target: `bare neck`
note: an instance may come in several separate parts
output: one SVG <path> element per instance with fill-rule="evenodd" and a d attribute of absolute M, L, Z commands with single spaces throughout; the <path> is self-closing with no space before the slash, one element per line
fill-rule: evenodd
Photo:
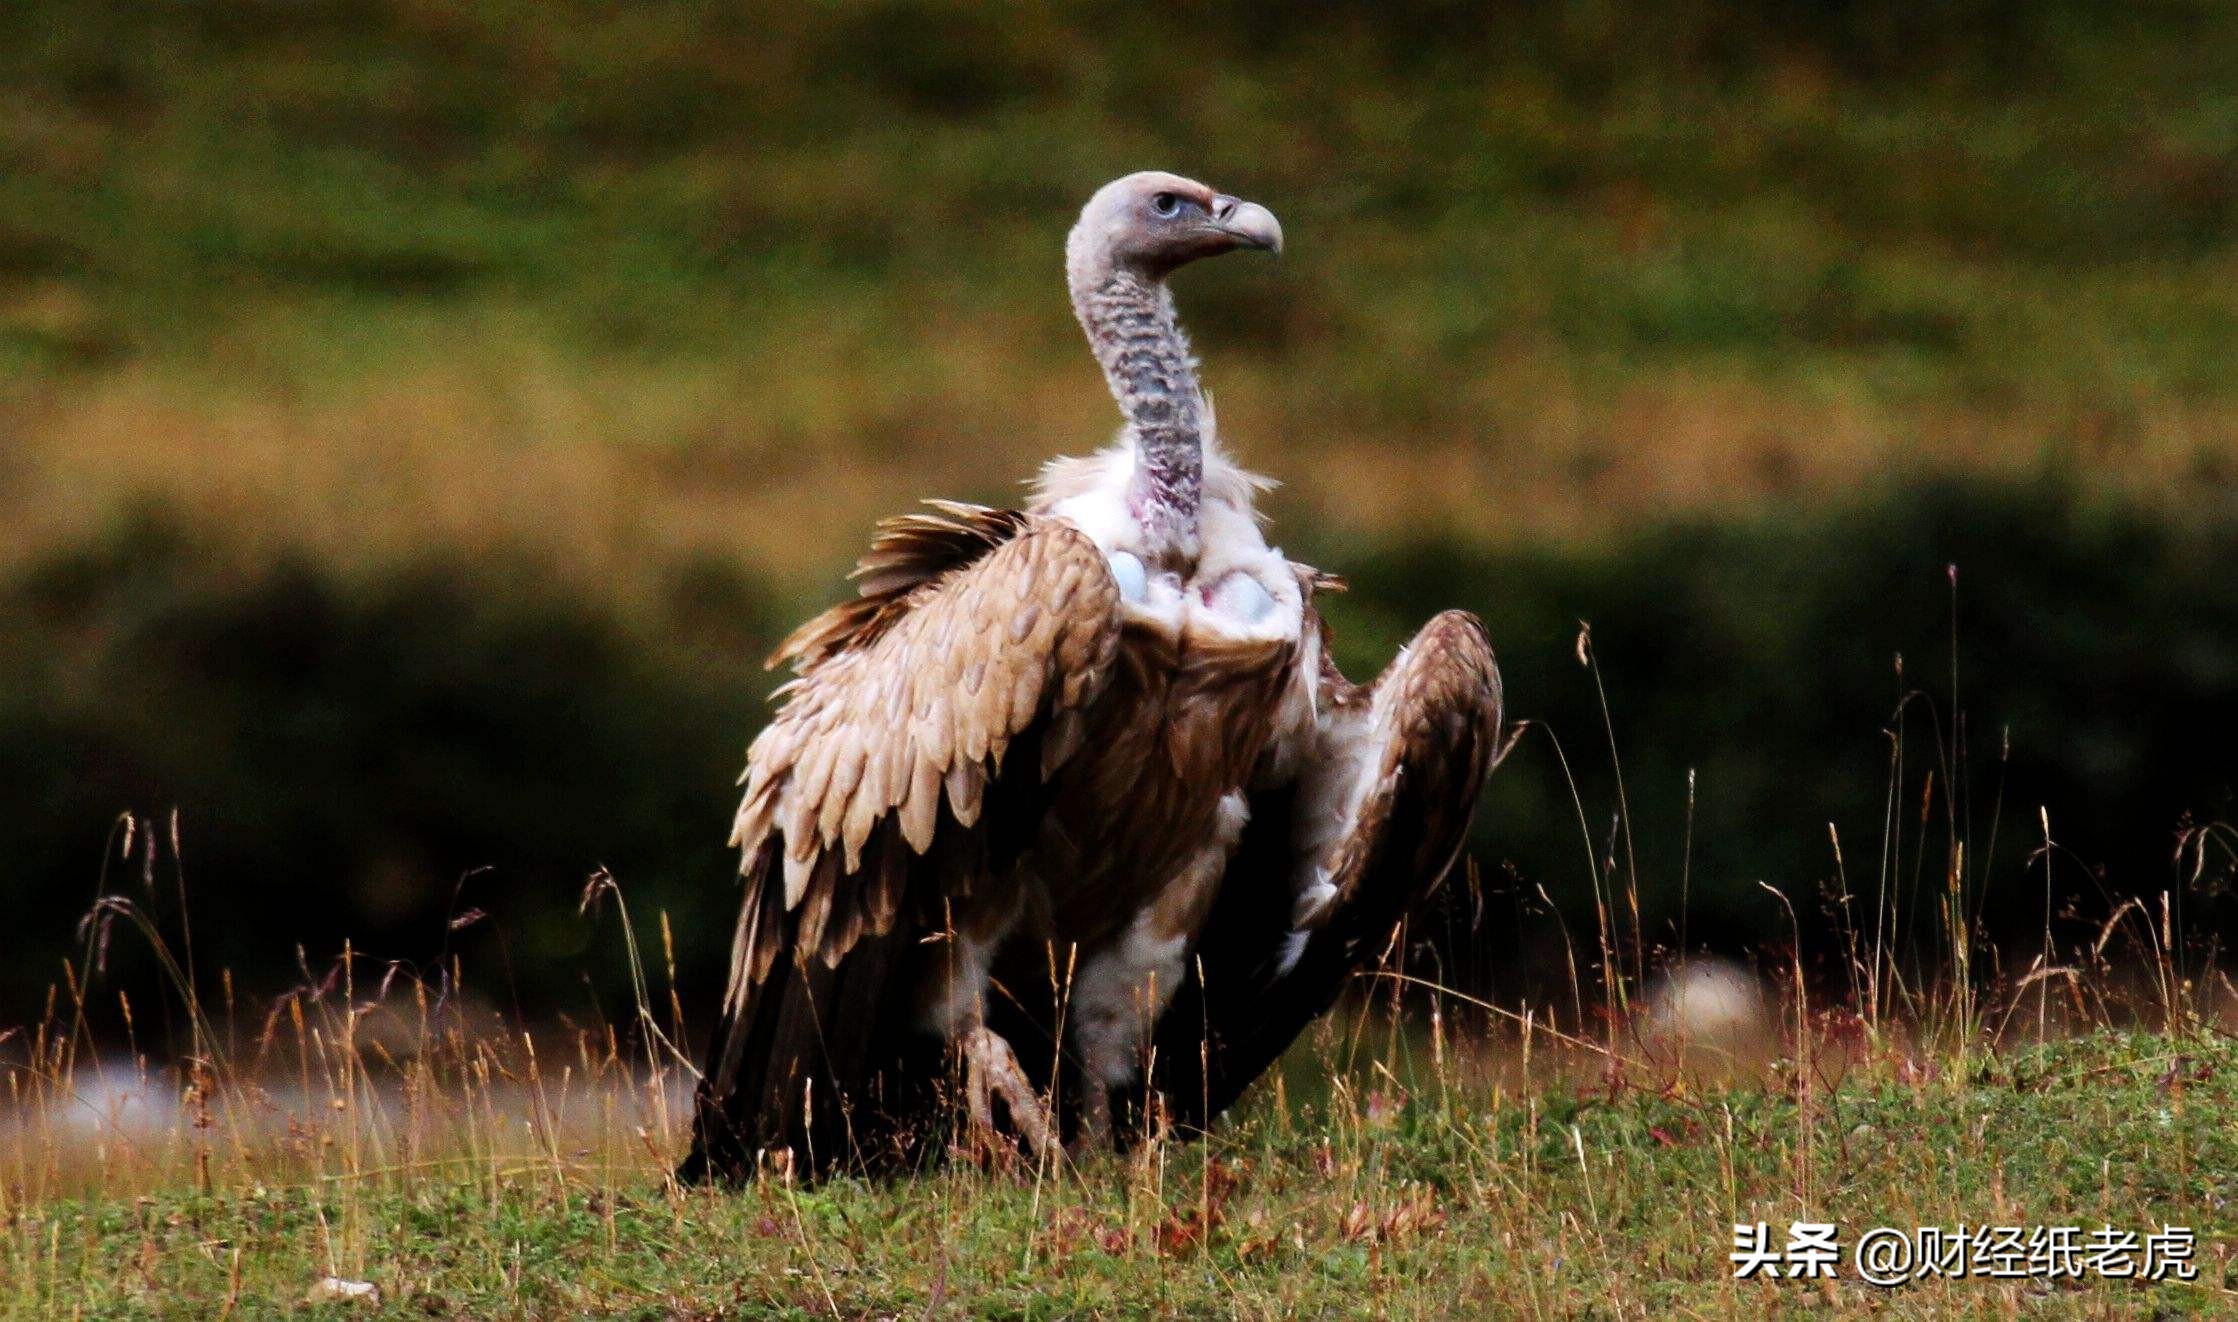
<path fill-rule="evenodd" d="M 1127 495 L 1129 508 L 1157 557 L 1194 560 L 1199 546 L 1198 527 L 1204 465 L 1203 403 L 1194 360 L 1176 319 L 1171 295 L 1162 281 L 1110 262 L 1074 254 L 1067 267 L 1073 307 L 1127 422 L 1136 460 Z"/>

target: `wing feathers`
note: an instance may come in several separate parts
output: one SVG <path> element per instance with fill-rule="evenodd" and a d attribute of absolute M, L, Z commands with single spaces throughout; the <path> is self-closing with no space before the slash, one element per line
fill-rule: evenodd
<path fill-rule="evenodd" d="M 1348 754 L 1357 761 L 1350 801 L 1321 829 L 1336 828 L 1325 843 L 1310 840 L 1317 832 L 1309 822 L 1302 833 L 1319 857 L 1308 859 L 1329 887 L 1298 925 L 1320 927 L 1336 909 L 1350 902 L 1382 853 L 1431 846 L 1416 868 L 1443 872 L 1468 817 L 1498 738 L 1503 696 L 1499 673 L 1481 623 L 1467 613 L 1451 611 L 1434 618 L 1376 682 L 1357 750 Z M 1411 800 L 1432 829 L 1427 840 L 1390 838 L 1393 815 L 1402 800 Z M 1438 878 L 1421 878 L 1425 887 Z"/>
<path fill-rule="evenodd" d="M 946 777 L 946 789 L 950 808 L 959 825 L 966 827 L 974 826 L 979 818 L 986 778 L 980 763 L 960 760 L 950 768 Z"/>
<path fill-rule="evenodd" d="M 809 883 L 814 857 L 813 850 L 789 850 L 784 853 L 782 864 L 784 907 L 789 910 L 801 904 Z"/>
<path fill-rule="evenodd" d="M 915 760 L 911 786 L 906 799 L 899 805 L 902 834 L 913 852 L 924 854 L 930 847 L 936 822 L 941 780 L 939 768 L 930 756 L 921 755 Z"/>
<path fill-rule="evenodd" d="M 1045 783 L 1081 746 L 1086 734 L 1086 719 L 1068 702 L 1065 708 L 1055 714 L 1043 736 L 1041 755 L 1040 776 Z"/>
<path fill-rule="evenodd" d="M 908 599 L 917 589 L 977 559 L 1020 534 L 1032 520 L 1022 513 L 944 501 L 927 501 L 932 513 L 914 513 L 883 521 L 853 574 L 859 596 L 810 620 L 781 643 L 769 659 L 771 667 L 789 663 L 803 673 L 839 653 L 871 644 L 909 610 Z"/>
<path fill-rule="evenodd" d="M 1435 888 L 1457 855 L 1480 787 L 1501 753 L 1502 695 L 1499 675 L 1484 627 L 1471 615 L 1451 611 L 1430 622 L 1369 690 L 1355 689 L 1331 668 L 1322 677 L 1330 698 L 1316 746 L 1308 752 L 1294 783 L 1269 788 L 1235 854 L 1183 987 L 1159 1025 L 1160 1094 L 1170 1118 L 1184 1126 L 1201 1126 L 1232 1103 L 1340 993 L 1355 971 L 1382 950 L 1401 914 Z M 1301 927 L 1294 907 L 1300 895 L 1311 896 Z"/>
<path fill-rule="evenodd" d="M 908 857 L 937 852 L 946 890 L 969 888 L 984 848 L 941 849 L 943 831 L 979 828 L 1005 753 L 1020 738 L 1040 738 L 1032 769 L 1045 777 L 1082 743 L 1080 711 L 1101 692 L 1116 654 L 1120 629 L 1117 591 L 1095 545 L 1067 523 L 955 504 L 884 524 L 858 569 L 860 598 L 813 620 L 778 649 L 801 673 L 787 687 L 784 705 L 752 747 L 734 837 L 750 880 L 770 875 L 758 859 L 772 859 L 785 910 L 799 910 L 793 938 L 796 955 L 835 962 L 865 934 L 890 931 L 905 893 Z"/>

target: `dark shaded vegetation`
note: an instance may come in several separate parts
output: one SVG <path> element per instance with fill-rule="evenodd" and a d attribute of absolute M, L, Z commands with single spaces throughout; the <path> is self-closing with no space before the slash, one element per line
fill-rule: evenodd
<path fill-rule="evenodd" d="M 635 623 L 540 578 L 535 564 L 434 559 L 363 581 L 344 581 L 304 560 L 241 568 L 221 545 L 151 517 L 92 545 L 51 555 L 8 588 L 0 641 L 0 846 L 19 933 L 4 978 L 11 1008 L 58 975 L 75 920 L 101 888 L 154 910 L 177 941 L 179 865 L 167 820 L 175 808 L 195 948 L 205 969 L 231 968 L 242 987 L 265 991 L 324 971 L 347 937 L 374 959 L 406 958 L 435 978 L 441 955 L 458 952 L 515 980 L 511 990 L 544 1013 L 581 1008 L 579 971 L 607 970 L 596 992 L 619 988 L 621 966 L 605 955 L 582 959 L 593 930 L 574 916 L 588 876 L 608 867 L 649 917 L 662 908 L 691 923 L 683 948 L 704 975 L 729 901 L 725 800 L 768 683 L 737 651 L 739 627 L 764 636 L 765 603 L 726 574 L 687 566 L 656 614 Z M 136 813 L 157 845 L 122 858 L 121 812 Z M 137 935 L 114 940 L 115 957 L 152 973 Z"/>
<path fill-rule="evenodd" d="M 1619 897 L 1637 876 L 1646 942 L 1669 949 L 1680 937 L 1731 951 L 1792 938 L 1786 911 L 1757 884 L 1776 886 L 1796 904 L 1808 946 L 1829 953 L 1838 933 L 1824 899 L 1848 891 L 1860 916 L 1893 891 L 1905 946 L 1931 958 L 1954 842 L 1962 845 L 1966 904 L 1984 939 L 2032 956 L 2040 946 L 2048 890 L 2059 949 L 2091 936 L 2121 898 L 2173 892 L 2171 911 L 2205 942 L 2229 925 L 2223 852 L 2178 847 L 2186 830 L 2231 817 L 2238 765 L 2238 591 L 2227 570 L 2238 550 L 2238 523 L 2225 514 L 2179 527 L 2048 482 L 2022 486 L 1949 483 L 1878 493 L 1821 514 L 1648 530 L 1593 556 L 1487 555 L 1449 546 L 1341 551 L 1355 590 L 1331 607 L 1345 653 L 1365 667 L 1426 612 L 1457 603 L 1482 614 L 1499 648 L 1514 713 L 1540 725 L 1490 790 L 1477 828 L 1493 917 L 1471 938 L 1449 914 L 1441 931 L 1470 984 L 1492 981 L 1553 934 L 1506 921 L 1541 883 L 1566 903 L 1578 940 L 1591 947 L 1594 873 Z M 1585 625 L 1608 707 L 1578 650 Z M 2045 876 L 2045 816 L 2059 851 Z M 1609 753 L 1612 722 L 1623 785 Z"/>
<path fill-rule="evenodd" d="M 1647 944 L 1674 944 L 1688 840 L 1687 773 L 1698 785 L 1691 827 L 1691 942 L 1741 950 L 1789 933 L 1760 879 L 1793 896 L 1814 947 L 1829 939 L 1815 896 L 1836 875 L 1826 825 L 1840 828 L 1852 891 L 1869 911 L 1891 812 L 1896 843 L 1888 873 L 1926 935 L 1953 828 L 1969 842 L 1968 883 L 1988 936 L 2026 943 L 2043 925 L 2040 805 L 2067 850 L 2052 874 L 2061 928 L 2176 883 L 2175 832 L 2229 813 L 2238 722 L 2238 526 L 2174 527 L 2046 487 L 1938 486 L 1887 494 L 1826 515 L 1647 531 L 1586 557 L 1292 544 L 1347 572 L 1355 587 L 1330 606 L 1347 669 L 1370 674 L 1426 615 L 1458 603 L 1488 619 L 1508 677 L 1512 714 L 1541 724 L 1493 783 L 1474 848 L 1488 891 L 1480 912 L 1460 897 L 1416 928 L 1463 986 L 1506 993 L 1549 971 L 1558 931 L 1531 894 L 1543 884 L 1590 947 L 1592 860 L 1614 857 L 1617 888 L 1632 874 L 1598 697 L 1575 652 L 1579 621 L 1590 621 L 1622 757 Z M 296 942 L 319 970 L 349 935 L 367 956 L 421 962 L 474 945 L 501 958 L 525 1004 L 561 1009 L 621 991 L 622 969 L 575 911 L 587 875 L 610 866 L 647 932 L 657 909 L 673 917 L 687 1005 L 714 994 L 736 897 L 723 840 L 731 783 L 769 681 L 755 662 L 791 614 L 737 578 L 698 565 L 669 574 L 666 596 L 631 616 L 539 581 L 535 565 L 430 563 L 348 582 L 296 561 L 246 571 L 227 562 L 223 545 L 149 519 L 41 563 L 7 590 L 0 664 L 0 865 L 17 903 L 6 1003 L 28 1014 L 103 874 L 103 839 L 125 808 L 159 821 L 177 805 L 200 958 L 266 991 L 291 979 Z M 108 865 L 108 890 L 174 906 L 167 843 L 150 897 L 132 865 Z M 1947 753 L 1954 618 L 1963 754 Z M 1547 731 L 1560 740 L 1583 797 L 1581 820 Z M 1905 764 L 1892 808 L 1891 731 L 1902 727 Z M 2220 916 L 2197 895 L 2180 901 L 2202 933 Z M 446 920 L 470 909 L 491 917 L 454 934 Z M 1962 787 L 1953 819 L 1946 764 Z"/>

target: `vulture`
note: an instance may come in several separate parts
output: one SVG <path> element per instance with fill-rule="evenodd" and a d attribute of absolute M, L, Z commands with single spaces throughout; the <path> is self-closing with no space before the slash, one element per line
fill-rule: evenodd
<path fill-rule="evenodd" d="M 1086 203 L 1064 249 L 1070 302 L 1125 421 L 1104 452 L 1048 463 L 1022 511 L 941 501 L 881 524 L 855 573 L 857 594 L 793 632 L 769 661 L 796 671 L 750 750 L 733 836 L 745 885 L 724 1000 L 698 1088 L 685 1179 L 743 1180 L 773 1166 L 802 1177 L 893 1169 L 949 1150 L 938 1137 L 959 1113 L 979 1135 L 1042 1157 L 1119 1147 L 1144 1133 L 1198 1131 L 1230 1105 L 1389 943 L 1400 917 L 1452 867 L 1482 783 L 1502 751 L 1502 684 L 1484 626 L 1465 612 L 1439 614 L 1371 684 L 1355 685 L 1336 669 L 1315 597 L 1341 584 L 1267 544 L 1253 502 L 1269 484 L 1227 459 L 1166 279 L 1186 263 L 1243 249 L 1280 253 L 1284 233 L 1270 210 L 1168 172 L 1140 172 L 1105 185 Z"/>

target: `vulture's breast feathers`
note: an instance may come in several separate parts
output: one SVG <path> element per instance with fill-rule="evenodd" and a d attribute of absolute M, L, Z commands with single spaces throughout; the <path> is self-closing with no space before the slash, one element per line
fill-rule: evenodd
<path fill-rule="evenodd" d="M 1123 614 L 1131 632 L 1149 631 L 1190 652 L 1193 643 L 1217 650 L 1236 644 L 1295 644 L 1305 634 L 1306 598 L 1297 569 L 1264 539 L 1254 507 L 1255 495 L 1273 484 L 1232 464 L 1216 449 L 1207 447 L 1199 522 L 1200 545 L 1195 563 L 1180 568 L 1159 563 L 1127 502 L 1135 456 L 1124 443 L 1085 458 L 1060 458 L 1046 466 L 1036 487 L 1032 511 L 1066 521 L 1084 532 L 1105 555 L 1121 597 Z"/>
<path fill-rule="evenodd" d="M 1060 788 L 1035 861 L 1050 891 L 1058 934 L 1092 942 L 1125 926 L 1134 909 L 1180 886 L 1189 893 L 1179 929 L 1192 931 L 1243 820 L 1243 794 L 1263 777 L 1295 763 L 1311 740 L 1320 680 L 1320 630 L 1309 599 L 1318 577 L 1291 563 L 1262 537 L 1252 499 L 1266 483 L 1207 451 L 1196 560 L 1182 567 L 1160 562 L 1126 503 L 1134 456 L 1124 445 L 1085 458 L 1056 460 L 1044 470 L 1031 509 L 1084 532 L 1103 555 L 1119 595 L 1123 638 L 1113 681 L 1091 720 L 1086 754 Z"/>

